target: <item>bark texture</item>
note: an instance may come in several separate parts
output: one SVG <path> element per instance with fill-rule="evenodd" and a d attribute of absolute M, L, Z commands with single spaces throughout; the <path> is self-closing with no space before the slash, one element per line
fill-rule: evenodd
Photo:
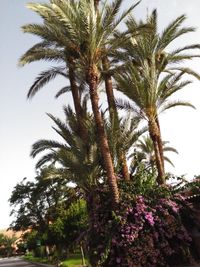
<path fill-rule="evenodd" d="M 93 112 L 99 140 L 100 149 L 102 154 L 104 165 L 104 166 L 107 176 L 112 199 L 112 202 L 115 208 L 116 205 L 119 201 L 119 194 L 116 176 L 115 176 L 113 164 L 109 147 L 107 137 L 105 132 L 103 119 L 101 115 L 101 113 L 99 109 L 99 99 L 97 91 L 98 81 L 98 74 L 96 69 L 95 66 L 91 66 L 88 70 L 86 74 L 86 79 L 89 86 L 90 92 L 90 96 L 92 107 Z"/>
<path fill-rule="evenodd" d="M 76 113 L 79 126 L 79 130 L 80 136 L 82 140 L 87 140 L 87 130 L 84 124 L 84 113 L 81 105 L 81 101 L 78 87 L 76 82 L 75 69 L 75 64 L 72 58 L 68 60 L 69 78 L 71 89 L 72 94 L 74 103 L 75 111 Z"/>
<path fill-rule="evenodd" d="M 165 184 L 165 174 L 161 157 L 159 147 L 158 141 L 160 137 L 159 134 L 160 132 L 157 124 L 154 118 L 149 121 L 149 130 L 150 138 L 152 139 L 155 153 L 156 165 L 158 171 L 158 175 L 157 179 L 159 184 L 161 185 Z"/>
<path fill-rule="evenodd" d="M 100 0 L 94 0 L 94 4 L 96 12 L 98 13 L 98 8 Z"/>
<path fill-rule="evenodd" d="M 161 133 L 159 120 L 157 116 L 156 118 L 156 123 L 158 127 L 159 134 L 158 135 L 158 143 L 160 155 L 163 166 L 163 169 L 165 173 L 164 158 L 163 145 Z"/>
<path fill-rule="evenodd" d="M 117 122 L 119 126 L 119 119 L 117 110 L 115 100 L 113 89 L 112 76 L 108 73 L 109 67 L 109 61 L 107 57 L 104 57 L 102 61 L 103 67 L 104 72 L 105 70 L 104 80 L 105 78 L 105 85 L 107 97 L 108 104 L 110 117 L 112 123 L 113 123 Z M 125 154 L 122 152 L 120 156 L 120 161 L 122 169 L 121 168 L 122 174 L 122 175 L 126 181 L 128 181 L 130 180 L 130 176 L 126 159 Z"/>

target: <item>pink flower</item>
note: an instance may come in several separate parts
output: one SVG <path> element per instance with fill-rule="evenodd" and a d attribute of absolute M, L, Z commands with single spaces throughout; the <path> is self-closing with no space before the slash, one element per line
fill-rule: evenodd
<path fill-rule="evenodd" d="M 145 218 L 152 227 L 155 223 L 154 220 L 154 219 L 151 212 L 149 212 L 145 214 Z"/>
<path fill-rule="evenodd" d="M 121 262 L 121 258 L 117 257 L 116 260 L 117 263 L 120 263 Z"/>

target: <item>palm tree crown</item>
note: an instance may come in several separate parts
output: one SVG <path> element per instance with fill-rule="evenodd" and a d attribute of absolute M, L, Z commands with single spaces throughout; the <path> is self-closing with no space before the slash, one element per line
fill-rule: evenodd
<path fill-rule="evenodd" d="M 155 154 L 155 153 L 152 140 L 151 139 L 149 136 L 146 136 L 139 140 L 138 141 L 136 147 L 136 153 L 138 156 L 139 160 L 144 162 L 147 166 L 154 168 L 156 164 L 155 159 L 156 161 Z M 170 142 L 166 141 L 163 141 L 163 149 L 164 153 L 166 152 L 171 152 L 178 153 L 178 151 L 174 148 L 173 147 L 166 145 Z M 173 166 L 175 166 L 174 165 L 170 159 L 164 154 L 164 160 Z"/>
<path fill-rule="evenodd" d="M 122 100 L 118 102 L 118 106 L 129 110 L 131 109 L 144 119 L 148 121 L 150 136 L 154 144 L 157 166 L 159 174 L 159 182 L 164 184 L 164 163 L 162 143 L 159 121 L 158 117 L 159 113 L 176 106 L 188 106 L 193 107 L 193 105 L 188 102 L 170 100 L 170 97 L 175 93 L 193 81 L 189 80 L 183 80 L 184 74 L 189 74 L 194 76 L 199 79 L 200 77 L 198 74 L 189 68 L 184 67 L 180 67 L 180 63 L 187 59 L 191 59 L 198 56 L 190 53 L 184 54 L 182 53 L 186 51 L 200 48 L 199 44 L 190 45 L 177 49 L 171 52 L 167 52 L 168 46 L 176 39 L 184 34 L 194 31 L 194 28 L 188 27 L 181 27 L 185 20 L 185 16 L 180 16 L 174 21 L 160 34 L 158 34 L 157 23 L 157 12 L 153 11 L 152 15 L 147 19 L 148 31 L 143 31 L 142 34 L 132 36 L 126 44 L 124 48 L 124 54 L 122 57 L 128 56 L 128 62 L 124 71 L 116 75 L 117 84 L 117 88 L 127 96 L 132 102 Z M 139 26 L 132 16 L 127 23 L 127 25 L 130 31 L 135 33 L 135 29 Z"/>
<path fill-rule="evenodd" d="M 90 191 L 92 187 L 98 184 L 98 180 L 103 177 L 103 173 L 102 169 L 100 156 L 96 142 L 95 129 L 94 125 L 92 121 L 92 116 L 88 114 L 87 117 L 87 123 L 89 134 L 87 145 L 85 143 L 81 138 L 80 133 L 76 130 L 78 130 L 78 125 L 77 120 L 75 115 L 72 111 L 70 107 L 64 109 L 65 114 L 66 118 L 64 122 L 50 114 L 47 115 L 52 119 L 56 126 L 57 127 L 52 127 L 64 142 L 60 142 L 51 140 L 42 139 L 34 143 L 32 147 L 31 156 L 35 157 L 42 152 L 47 152 L 40 159 L 37 163 L 35 168 L 40 168 L 46 165 L 44 164 L 49 164 L 54 168 L 49 168 L 47 178 L 54 177 L 62 178 L 75 183 L 82 189 L 83 189 L 85 193 Z"/>

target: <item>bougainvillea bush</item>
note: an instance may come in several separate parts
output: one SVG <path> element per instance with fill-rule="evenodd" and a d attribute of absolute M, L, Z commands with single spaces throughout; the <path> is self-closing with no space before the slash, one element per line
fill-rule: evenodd
<path fill-rule="evenodd" d="M 89 231 L 89 237 L 90 257 L 92 266 L 118 267 L 145 267 L 174 266 L 188 264 L 192 265 L 195 261 L 195 252 L 191 232 L 192 228 L 195 223 L 193 215 L 193 209 L 188 201 L 180 194 L 173 194 L 171 189 L 158 190 L 151 188 L 154 191 L 149 190 L 145 195 L 136 194 L 130 195 L 131 189 L 129 188 L 126 193 L 122 187 L 123 192 L 121 192 L 122 198 L 118 208 L 113 212 L 110 211 L 110 205 L 108 196 L 106 190 L 102 190 L 98 193 L 100 197 L 97 203 L 92 226 Z"/>

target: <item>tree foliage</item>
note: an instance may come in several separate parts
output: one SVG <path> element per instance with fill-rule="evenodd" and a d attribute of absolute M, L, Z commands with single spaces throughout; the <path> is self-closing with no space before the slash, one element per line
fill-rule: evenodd
<path fill-rule="evenodd" d="M 94 0 L 52 0 L 47 3 L 29 3 L 28 8 L 37 13 L 42 20 L 40 24 L 32 23 L 22 26 L 23 31 L 39 37 L 40 41 L 29 49 L 20 59 L 20 65 L 42 60 L 54 63 L 61 63 L 40 73 L 29 90 L 28 97 L 32 97 L 49 82 L 60 75 L 69 80 L 69 84 L 60 89 L 56 95 L 71 91 L 73 98 L 74 110 L 70 107 L 64 107 L 64 121 L 51 114 L 47 114 L 54 124 L 53 129 L 61 140 L 48 140 L 43 137 L 32 145 L 31 156 L 34 158 L 41 155 L 36 167 L 38 174 L 34 181 L 23 180 L 15 186 L 9 201 L 12 207 L 12 214 L 16 216 L 11 226 L 15 230 L 30 230 L 25 236 L 28 247 L 35 249 L 42 246 L 51 247 L 56 246 L 58 256 L 82 240 L 88 253 L 92 267 L 101 266 L 122 266 L 126 267 L 139 266 L 171 266 L 175 264 L 192 263 L 195 257 L 192 227 L 199 227 L 195 215 L 194 205 L 189 203 L 184 190 L 188 190 L 192 194 L 198 187 L 179 184 L 173 187 L 166 185 L 166 179 L 164 161 L 171 162 L 164 152 L 178 152 L 162 140 L 159 117 L 162 112 L 177 106 L 186 106 L 193 107 L 192 103 L 173 99 L 174 95 L 192 82 L 188 77 L 200 79 L 198 73 L 184 65 L 185 61 L 199 57 L 200 44 L 185 45 L 171 51 L 170 45 L 185 34 L 193 32 L 195 28 L 183 26 L 186 18 L 183 14 L 171 22 L 162 32 L 158 31 L 157 11 L 153 10 L 146 20 L 138 22 L 133 16 L 133 11 L 139 2 L 134 3 L 124 11 L 121 11 L 123 0 L 113 0 L 113 2 Z M 106 107 L 101 106 L 99 90 L 104 85 L 107 96 Z M 123 94 L 123 98 L 116 100 L 113 88 Z M 146 121 L 148 127 L 141 128 L 141 119 Z M 116 107 L 125 110 L 125 114 L 118 113 Z M 148 129 L 149 137 L 140 138 Z M 121 23 L 124 23 L 124 29 L 120 30 Z"/>

